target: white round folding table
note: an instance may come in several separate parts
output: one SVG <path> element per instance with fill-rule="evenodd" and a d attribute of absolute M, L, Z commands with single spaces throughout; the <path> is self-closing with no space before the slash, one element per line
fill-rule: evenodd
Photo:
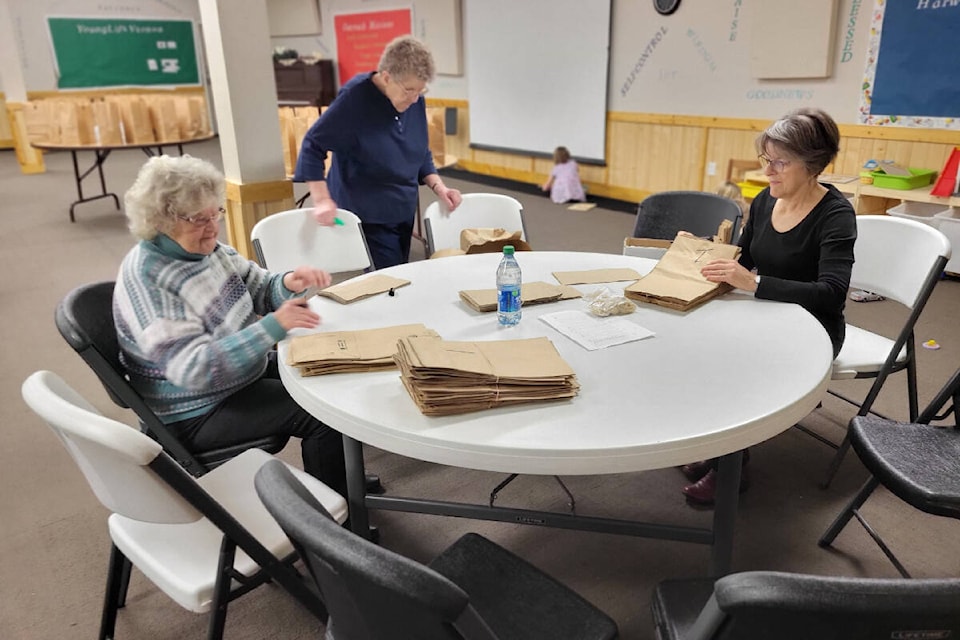
<path fill-rule="evenodd" d="M 797 305 L 765 301 L 732 291 L 686 313 L 641 303 L 634 313 L 620 317 L 655 332 L 653 337 L 590 352 L 540 320 L 539 315 L 587 307 L 583 298 L 523 307 L 523 321 L 514 328 L 499 327 L 495 313 L 478 313 L 459 299 L 459 289 L 493 289 L 499 254 L 480 254 L 415 262 L 376 272 L 408 280 L 412 284 L 346 305 L 318 296 L 309 304 L 323 316 L 321 331 L 344 331 L 420 322 L 447 339 L 467 341 L 502 340 L 547 336 L 576 374 L 581 390 L 572 400 L 527 404 L 443 417 L 425 417 L 407 393 L 396 370 L 304 377 L 295 369 L 281 363 L 281 378 L 294 399 L 309 412 L 345 435 L 351 520 L 356 532 L 367 532 L 367 509 L 390 509 L 682 540 L 712 545 L 710 574 L 729 572 L 739 483 L 741 450 L 779 434 L 808 414 L 820 402 L 831 374 L 832 350 L 826 332 L 812 316 Z M 712 530 L 519 509 L 392 496 L 364 495 L 362 443 L 411 458 L 464 468 L 522 474 L 591 475 L 659 469 L 715 457 L 720 458 L 717 496 Z M 628 267 L 643 275 L 656 264 L 649 259 L 611 254 L 564 252 L 518 252 L 525 282 L 557 282 L 552 273 Z M 603 286 L 618 294 L 630 282 L 575 286 L 584 294 Z M 286 341 L 280 345 L 280 362 L 286 362 Z"/>

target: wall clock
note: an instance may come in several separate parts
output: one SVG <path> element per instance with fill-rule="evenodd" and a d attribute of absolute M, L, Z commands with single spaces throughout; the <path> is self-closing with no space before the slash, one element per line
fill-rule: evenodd
<path fill-rule="evenodd" d="M 653 5 L 657 12 L 663 15 L 669 15 L 676 11 L 680 4 L 680 0 L 653 0 Z"/>

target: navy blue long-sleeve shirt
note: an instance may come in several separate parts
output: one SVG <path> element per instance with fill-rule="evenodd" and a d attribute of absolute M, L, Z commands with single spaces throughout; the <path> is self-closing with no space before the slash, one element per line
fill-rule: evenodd
<path fill-rule="evenodd" d="M 751 203 L 749 218 L 740 240 L 742 251 L 739 262 L 748 269 L 756 268 L 761 281 L 755 295 L 760 298 L 799 304 L 817 318 L 829 335 L 835 356 L 839 353 L 845 336 L 845 321 L 843 312 L 854 260 L 854 244 L 857 236 L 855 212 L 849 201 L 832 185 L 826 185 L 827 193 L 803 220 L 793 228 L 782 233 L 773 228 L 771 218 L 776 199 L 765 188 Z"/>
<path fill-rule="evenodd" d="M 423 97 L 402 113 L 397 112 L 388 98 L 372 83 L 373 72 L 358 74 L 344 85 L 337 97 L 308 131 L 303 141 L 294 176 L 296 182 L 324 180 L 324 161 L 327 151 L 333 152 L 331 168 L 326 178 L 330 194 L 339 207 L 354 211 L 363 222 L 373 224 L 396 224 L 413 221 L 420 185 L 426 176 L 436 172 L 429 146 L 425 106 Z"/>

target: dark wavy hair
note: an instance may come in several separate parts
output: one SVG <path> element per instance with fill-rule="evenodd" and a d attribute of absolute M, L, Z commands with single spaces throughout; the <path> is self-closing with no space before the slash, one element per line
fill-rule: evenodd
<path fill-rule="evenodd" d="M 756 140 L 757 153 L 764 153 L 768 145 L 773 144 L 782 148 L 790 154 L 801 160 L 812 175 L 819 175 L 835 158 L 839 150 L 840 133 L 836 123 L 825 111 L 815 108 L 800 108 L 789 113 L 769 126 Z"/>

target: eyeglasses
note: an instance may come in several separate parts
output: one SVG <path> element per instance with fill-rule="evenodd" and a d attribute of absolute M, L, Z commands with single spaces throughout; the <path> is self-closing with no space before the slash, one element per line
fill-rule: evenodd
<path fill-rule="evenodd" d="M 405 87 L 400 81 L 395 79 L 391 77 L 391 78 L 404 92 L 406 96 L 411 97 L 424 95 L 428 93 L 429 89 L 425 84 L 421 89 Z"/>
<path fill-rule="evenodd" d="M 225 216 L 226 211 L 223 207 L 219 207 L 214 215 L 210 216 L 203 216 L 196 214 L 189 216 L 177 215 L 176 217 L 181 220 L 187 222 L 196 227 L 203 227 L 211 223 L 218 223 Z"/>
<path fill-rule="evenodd" d="M 774 160 L 769 158 L 764 155 L 759 155 L 758 158 L 763 169 L 766 169 L 768 166 L 772 168 L 775 173 L 781 173 L 793 162 L 789 160 L 778 159 Z"/>

